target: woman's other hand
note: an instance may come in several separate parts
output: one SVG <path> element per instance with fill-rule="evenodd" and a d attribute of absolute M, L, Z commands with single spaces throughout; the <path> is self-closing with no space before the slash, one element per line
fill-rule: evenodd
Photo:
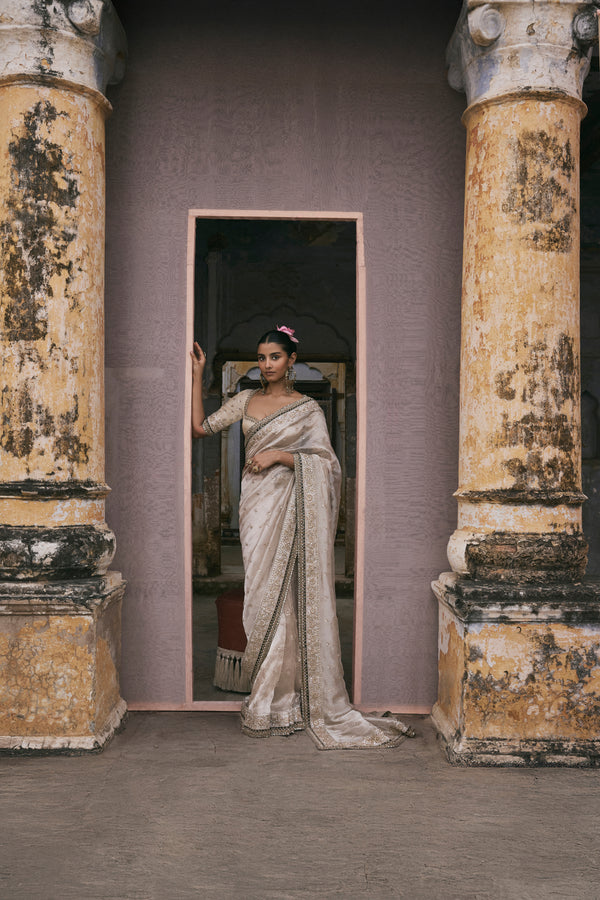
<path fill-rule="evenodd" d="M 192 372 L 193 378 L 202 378 L 206 362 L 206 357 L 198 342 L 194 342 L 192 351 L 189 352 L 192 360 Z"/>
<path fill-rule="evenodd" d="M 294 465 L 294 459 L 293 454 L 284 451 L 270 450 L 260 452 L 246 461 L 245 468 L 250 472 L 254 474 L 258 474 L 275 465 L 283 465 L 293 469 Z"/>

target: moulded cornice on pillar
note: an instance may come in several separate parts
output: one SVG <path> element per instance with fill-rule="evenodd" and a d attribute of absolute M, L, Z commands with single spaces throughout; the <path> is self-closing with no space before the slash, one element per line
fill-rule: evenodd
<path fill-rule="evenodd" d="M 469 106 L 505 96 L 543 92 L 581 99 L 583 82 L 589 69 L 592 44 L 598 37 L 597 0 L 498 0 L 488 3 L 483 0 L 464 0 L 459 20 L 447 50 L 449 84 L 458 91 L 465 91 Z"/>
<path fill-rule="evenodd" d="M 126 56 L 126 37 L 111 0 L 3 0 L 0 15 L 0 84 L 17 80 L 58 81 L 104 94 L 107 85 L 119 82 L 124 75 Z"/>

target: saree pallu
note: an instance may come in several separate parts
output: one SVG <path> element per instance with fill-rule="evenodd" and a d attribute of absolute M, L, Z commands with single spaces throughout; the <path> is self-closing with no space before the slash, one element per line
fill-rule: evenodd
<path fill-rule="evenodd" d="M 294 455 L 294 470 L 278 464 L 258 474 L 244 471 L 240 503 L 240 530 L 245 572 L 244 627 L 249 640 L 241 666 L 253 689 L 242 705 L 242 728 L 247 734 L 260 737 L 307 729 L 320 750 L 386 747 L 398 745 L 411 730 L 397 719 L 366 717 L 350 705 L 343 676 L 335 598 L 334 545 L 340 496 L 341 470 L 330 443 L 324 416 L 317 402 L 306 397 L 259 421 L 244 413 L 250 397 L 245 398 L 243 419 L 247 459 L 265 450 L 282 450 Z"/>

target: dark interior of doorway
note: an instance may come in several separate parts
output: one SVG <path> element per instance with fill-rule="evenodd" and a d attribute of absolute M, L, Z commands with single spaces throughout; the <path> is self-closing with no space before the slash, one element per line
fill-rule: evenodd
<path fill-rule="evenodd" d="M 252 386 L 256 372 L 249 369 L 256 358 L 256 341 L 263 332 L 281 323 L 293 326 L 299 337 L 299 390 L 315 397 L 324 409 L 336 451 L 342 462 L 345 495 L 336 544 L 336 580 L 343 667 L 351 690 L 354 611 L 353 562 L 356 417 L 355 413 L 356 221 L 313 219 L 220 219 L 199 217 L 196 226 L 194 336 L 206 350 L 205 409 L 208 415 L 236 390 Z M 227 512 L 226 462 L 222 457 L 224 442 L 219 436 L 193 443 L 192 476 L 193 590 L 193 700 L 205 702 L 242 699 L 242 694 L 222 690 L 212 685 L 219 638 L 216 607 L 217 597 L 244 584 L 239 535 Z M 329 371 L 344 372 L 342 383 L 328 384 Z M 344 429 L 340 431 L 337 412 L 344 418 Z"/>
<path fill-rule="evenodd" d="M 600 576 L 600 287 L 600 73 L 597 47 L 595 47 L 590 71 L 584 84 L 583 97 L 588 109 L 581 126 L 581 298 L 582 478 L 583 492 L 588 499 L 583 506 L 583 530 L 589 544 L 587 575 Z"/>

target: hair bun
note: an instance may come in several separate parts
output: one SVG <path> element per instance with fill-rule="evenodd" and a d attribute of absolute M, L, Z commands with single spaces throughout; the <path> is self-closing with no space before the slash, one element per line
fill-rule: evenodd
<path fill-rule="evenodd" d="M 285 326 L 276 326 L 276 330 L 281 332 L 287 334 L 291 341 L 295 343 L 299 343 L 298 339 L 294 335 L 296 330 L 289 327 L 284 325 Z"/>

